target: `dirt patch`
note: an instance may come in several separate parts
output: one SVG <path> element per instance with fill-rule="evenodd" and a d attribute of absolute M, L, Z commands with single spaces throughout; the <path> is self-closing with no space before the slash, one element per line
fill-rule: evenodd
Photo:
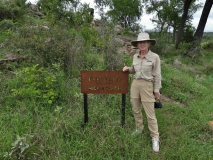
<path fill-rule="evenodd" d="M 173 100 L 168 97 L 167 97 L 164 95 L 162 93 L 160 98 L 162 101 L 169 102 L 173 102 Z"/>
<path fill-rule="evenodd" d="M 180 102 L 174 100 L 162 94 L 161 95 L 160 100 L 163 102 L 171 103 L 175 103 L 176 104 L 184 107 L 185 105 Z"/>

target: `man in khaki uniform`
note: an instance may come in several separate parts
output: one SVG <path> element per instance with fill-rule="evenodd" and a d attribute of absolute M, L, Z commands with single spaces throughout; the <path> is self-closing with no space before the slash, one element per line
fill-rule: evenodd
<path fill-rule="evenodd" d="M 132 83 L 130 92 L 131 98 L 132 109 L 134 114 L 136 129 L 132 135 L 141 134 L 144 128 L 143 122 L 143 118 L 141 110 L 141 102 L 145 112 L 148 123 L 148 127 L 150 131 L 150 135 L 152 138 L 152 147 L 155 152 L 159 152 L 159 138 L 158 125 L 155 113 L 154 106 L 155 99 L 160 99 L 160 93 L 159 91 L 161 87 L 161 72 L 160 59 L 158 55 L 149 50 L 149 45 L 156 45 L 156 40 L 150 38 L 148 33 L 139 33 L 137 40 L 131 42 L 133 46 L 138 48 L 139 52 L 134 55 L 133 60 L 132 66 L 130 67 L 125 66 L 123 69 L 124 72 L 128 71 L 130 74 L 134 74 L 134 79 Z"/>

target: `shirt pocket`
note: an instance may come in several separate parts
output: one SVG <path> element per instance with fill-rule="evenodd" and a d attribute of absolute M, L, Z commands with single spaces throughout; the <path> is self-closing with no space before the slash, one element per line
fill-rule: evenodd
<path fill-rule="evenodd" d="M 135 72 L 140 72 L 141 70 L 141 63 L 133 63 L 134 68 Z"/>
<path fill-rule="evenodd" d="M 142 70 L 144 73 L 148 73 L 151 74 L 152 72 L 152 62 L 144 62 L 142 65 Z"/>

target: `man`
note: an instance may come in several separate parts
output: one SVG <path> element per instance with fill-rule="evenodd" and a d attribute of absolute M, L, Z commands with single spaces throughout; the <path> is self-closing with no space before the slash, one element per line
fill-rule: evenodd
<path fill-rule="evenodd" d="M 136 129 L 133 133 L 133 135 L 140 134 L 143 132 L 144 127 L 143 122 L 143 118 L 141 110 L 141 102 L 145 112 L 148 122 L 148 126 L 150 133 L 151 138 L 152 136 L 152 147 L 155 152 L 159 152 L 159 138 L 158 125 L 155 113 L 154 106 L 155 99 L 160 99 L 161 78 L 161 72 L 160 59 L 158 55 L 149 50 L 149 45 L 156 45 L 156 40 L 150 38 L 148 33 L 139 33 L 137 40 L 131 42 L 133 46 L 138 48 L 139 52 L 134 55 L 133 60 L 132 66 L 130 67 L 125 66 L 123 69 L 124 72 L 129 72 L 130 74 L 134 74 L 134 78 L 132 82 L 130 93 L 131 99 L 131 103 L 135 121 Z"/>

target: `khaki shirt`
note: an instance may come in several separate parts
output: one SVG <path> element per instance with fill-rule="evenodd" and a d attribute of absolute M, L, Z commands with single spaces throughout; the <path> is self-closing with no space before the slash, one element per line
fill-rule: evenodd
<path fill-rule="evenodd" d="M 149 51 L 145 57 L 141 58 L 139 52 L 135 54 L 133 58 L 133 62 L 131 67 L 127 67 L 129 68 L 129 73 L 134 74 L 135 74 L 134 77 L 136 79 L 143 79 L 148 81 L 152 81 L 154 84 L 154 92 L 158 92 L 158 94 L 161 87 L 161 71 L 160 60 L 159 56 L 155 53 L 153 53 L 150 49 Z"/>

